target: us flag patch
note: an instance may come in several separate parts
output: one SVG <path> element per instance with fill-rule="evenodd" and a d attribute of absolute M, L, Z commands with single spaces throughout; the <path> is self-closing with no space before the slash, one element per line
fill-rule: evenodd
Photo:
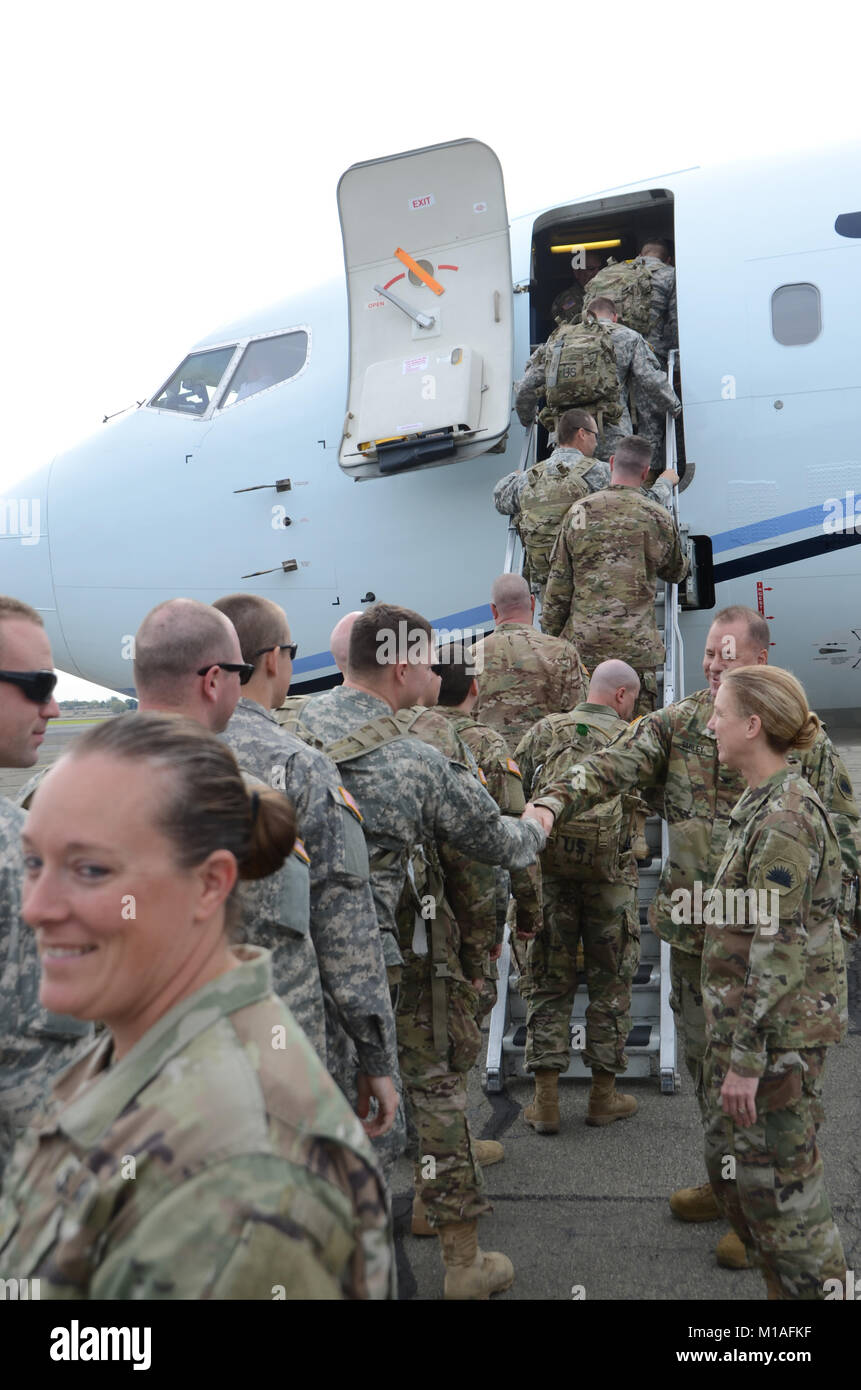
<path fill-rule="evenodd" d="M 302 840 L 297 837 L 294 842 L 293 853 L 308 866 L 310 866 L 311 861 L 306 849 Z"/>
<path fill-rule="evenodd" d="M 360 823 L 364 821 L 357 804 L 352 796 L 343 785 L 339 784 L 337 789 L 343 802 L 352 813 L 356 816 Z"/>
<path fill-rule="evenodd" d="M 510 756 L 507 760 L 507 764 L 508 770 L 518 777 L 522 779 L 522 775 L 518 765 Z"/>

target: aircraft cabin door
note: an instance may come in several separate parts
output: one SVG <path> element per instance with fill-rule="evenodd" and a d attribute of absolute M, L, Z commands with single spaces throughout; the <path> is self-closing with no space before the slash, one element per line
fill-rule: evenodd
<path fill-rule="evenodd" d="M 377 477 L 429 464 L 452 463 L 487 451 L 504 435 L 510 424 L 513 356 L 513 304 L 508 222 L 502 170 L 492 149 L 475 140 L 462 140 L 352 166 L 339 179 L 338 197 L 347 275 L 350 333 L 348 404 L 339 454 L 340 465 L 353 477 Z"/>

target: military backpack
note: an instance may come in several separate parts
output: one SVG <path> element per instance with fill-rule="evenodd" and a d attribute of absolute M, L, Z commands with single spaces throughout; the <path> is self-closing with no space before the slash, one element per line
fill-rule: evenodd
<path fill-rule="evenodd" d="M 562 324 L 548 340 L 545 355 L 545 393 L 547 410 L 556 416 L 572 407 L 589 408 L 605 420 L 615 422 L 620 418 L 621 408 L 615 353 L 609 327 L 599 322 L 590 314 L 580 324 Z"/>
<path fill-rule="evenodd" d="M 629 846 L 631 815 L 628 797 L 617 796 L 593 808 L 586 814 L 565 810 L 556 820 L 545 849 L 540 856 L 543 871 L 555 876 L 583 881 L 619 882 L 623 877 L 621 858 Z M 540 772 L 540 785 L 563 779 L 569 780 L 571 744 L 562 736 L 549 749 Z M 605 747 L 616 736 L 578 710 L 576 728 L 578 733 L 596 735 L 599 747 Z"/>
<path fill-rule="evenodd" d="M 648 334 L 651 321 L 652 281 L 650 269 L 641 258 L 619 263 L 610 258 L 607 265 L 595 275 L 585 288 L 585 300 L 587 305 L 597 297 L 606 297 L 613 301 L 620 322 L 644 336 Z"/>
<path fill-rule="evenodd" d="M 593 466 L 593 459 L 584 459 L 585 470 L 578 465 L 570 466 L 563 463 L 555 463 L 555 473 L 548 474 L 545 460 L 530 469 L 521 495 L 518 528 L 525 552 L 531 580 L 543 588 L 549 579 L 551 554 L 562 523 L 571 505 L 589 494 L 590 490 L 582 474 Z"/>

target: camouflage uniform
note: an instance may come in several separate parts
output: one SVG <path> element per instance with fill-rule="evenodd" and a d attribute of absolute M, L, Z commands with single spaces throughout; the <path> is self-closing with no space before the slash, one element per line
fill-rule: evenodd
<path fill-rule="evenodd" d="M 271 785 L 284 790 L 296 809 L 299 830 L 310 858 L 310 933 L 317 957 L 327 1011 L 327 1043 L 336 1044 L 335 1034 L 345 1031 L 355 1044 L 359 1070 L 368 1075 L 388 1076 L 397 1065 L 394 1025 L 380 937 L 369 882 L 368 857 L 359 813 L 341 786 L 337 768 L 322 754 L 280 728 L 271 713 L 253 700 L 241 698 L 222 738 L 233 749 L 240 764 Z"/>
<path fill-rule="evenodd" d="M 361 1125 L 317 1059 L 289 1012 L 272 992 L 268 951 L 242 945 L 233 949 L 239 964 L 178 1003 L 120 1060 L 112 1063 L 112 1037 L 107 1033 L 57 1082 L 51 1111 L 40 1130 L 20 1143 L 10 1166 L 0 1212 L 0 1277 L 39 1277 L 42 1299 L 273 1299 L 321 1299 L 394 1297 L 393 1252 L 386 1195 Z"/>
<path fill-rule="evenodd" d="M 631 994 L 640 956 L 640 930 L 637 898 L 638 872 L 630 848 L 626 847 L 619 861 L 620 877 L 617 882 L 577 880 L 552 873 L 542 861 L 545 932 L 528 946 L 527 975 L 520 989 L 528 1001 L 526 1056 L 526 1069 L 567 1071 L 570 1061 L 569 1024 L 578 982 L 576 961 L 578 945 L 582 939 L 588 997 L 584 1061 L 591 1067 L 618 1074 L 628 1067 L 624 1047 L 631 1027 Z M 552 778 L 568 776 L 572 767 L 604 741 L 581 719 L 584 715 L 611 738 L 627 726 L 612 708 L 585 700 L 568 714 L 555 714 L 539 721 L 518 746 L 517 757 L 531 795 L 540 789 L 548 754 L 552 748 Z M 559 744 L 568 745 L 561 757 Z"/>
<path fill-rule="evenodd" d="M 718 922 L 706 924 L 702 982 L 708 1039 L 705 1063 L 706 1117 L 705 1153 L 710 1180 L 719 1204 L 756 1263 L 778 1283 L 783 1298 L 823 1299 L 823 1279 L 844 1277 L 847 1264 L 824 1186 L 822 1160 L 815 1140 L 820 1114 L 818 1084 L 828 1044 L 842 1040 L 847 1026 L 847 983 L 836 910 L 841 890 L 841 852 L 825 809 L 810 785 L 793 769 L 781 769 L 756 788 L 747 789 L 732 812 L 724 855 L 715 875 L 714 894 L 735 892 L 739 908 L 745 889 L 779 899 L 779 919 L 767 923 L 719 898 Z M 720 1088 L 730 1067 L 739 1076 L 758 1079 L 755 1124 L 742 1127 L 722 1112 Z M 725 1176 L 728 1155 L 735 1158 L 735 1179 Z"/>
<path fill-rule="evenodd" d="M 39 1112 L 47 1098 L 53 1076 L 70 1062 L 84 1040 L 92 1037 L 93 1024 L 49 1012 L 40 1005 L 39 992 L 41 975 L 35 933 L 21 918 L 20 907 L 23 860 L 20 838 L 27 817 L 7 799 L 0 797 L 0 1021 L 0 1176 L 16 1141 Z"/>
<path fill-rule="evenodd" d="M 641 260 L 650 270 L 651 286 L 650 328 L 646 336 L 648 344 L 663 367 L 667 365 L 669 350 L 679 347 L 677 311 L 676 280 L 675 268 L 653 256 L 641 256 Z"/>
<path fill-rule="evenodd" d="M 498 622 L 494 631 L 472 646 L 470 655 L 478 672 L 479 696 L 473 711 L 475 718 L 502 734 L 512 755 L 520 740 L 533 723 L 547 714 L 570 710 L 585 694 L 589 679 L 577 648 L 571 641 L 560 640 L 538 631 L 530 623 L 507 621 Z"/>
<path fill-rule="evenodd" d="M 401 938 L 403 974 L 396 1018 L 402 1079 L 410 1097 L 418 1132 L 421 1158 L 434 1158 L 436 1178 L 423 1184 L 422 1195 L 431 1225 L 470 1221 L 488 1210 L 480 1171 L 471 1148 L 466 1120 L 466 1075 L 476 1059 L 480 1038 L 475 1020 L 478 997 L 468 980 L 481 975 L 481 954 L 462 952 L 457 918 L 440 893 L 425 917 L 424 893 L 417 902 L 403 895 L 414 846 L 431 862 L 438 840 L 479 861 L 521 867 L 534 861 L 545 840 L 542 831 L 536 838 L 526 821 L 515 823 L 504 817 L 465 765 L 452 763 L 436 749 L 404 732 L 404 720 L 397 724 L 387 702 L 367 692 L 344 686 L 313 698 L 303 709 L 297 732 L 330 747 L 351 735 L 360 755 L 338 763 L 344 782 L 361 806 L 371 865 L 371 883 L 381 929 Z M 366 726 L 383 720 L 398 736 L 361 754 Z M 434 978 L 445 981 L 444 1036 L 439 1037 L 438 991 L 431 986 Z M 445 955 L 434 974 L 434 955 Z"/>
<path fill-rule="evenodd" d="M 602 490 L 610 486 L 610 472 L 609 463 L 603 460 L 589 459 L 576 448 L 557 445 L 548 459 L 534 465 L 528 470 L 517 470 L 504 476 L 494 487 L 494 505 L 501 514 L 515 516 L 519 515 L 521 494 L 529 476 L 535 468 L 541 468 L 550 476 L 560 464 L 577 471 L 591 493 Z M 672 504 L 672 488 L 667 482 L 658 480 L 650 487 L 641 489 L 643 494 L 669 509 Z"/>
<path fill-rule="evenodd" d="M 746 785 L 740 775 L 719 763 L 716 741 L 707 726 L 714 710 L 709 688 L 635 721 L 610 747 L 580 763 L 581 790 L 572 793 L 569 783 L 560 781 L 545 789 L 538 801 L 558 814 L 570 798 L 580 813 L 620 792 L 640 789 L 652 808 L 668 822 L 669 850 L 648 916 L 653 930 L 671 946 L 672 1001 L 686 1062 L 702 1106 L 702 1063 L 706 1047 L 701 979 L 704 926 L 679 920 L 679 890 L 685 890 L 692 900 L 697 881 L 704 894 L 712 884 L 726 845 L 731 813 Z M 846 889 L 860 871 L 861 822 L 846 769 L 823 728 L 810 748 L 790 758 L 790 765 L 806 778 L 830 813 L 841 848 Z M 848 939 L 858 935 L 857 915 L 841 914 L 841 928 Z"/>
<path fill-rule="evenodd" d="M 576 640 L 584 660 L 590 668 L 612 657 L 629 663 L 640 675 L 642 688 L 637 712 L 647 712 L 655 707 L 657 697 L 656 668 L 663 664 L 666 652 L 655 621 L 656 580 L 681 581 L 688 572 L 688 562 L 672 517 L 633 488 L 616 484 L 573 505 L 563 523 L 554 552 L 541 618 L 542 631 Z"/>

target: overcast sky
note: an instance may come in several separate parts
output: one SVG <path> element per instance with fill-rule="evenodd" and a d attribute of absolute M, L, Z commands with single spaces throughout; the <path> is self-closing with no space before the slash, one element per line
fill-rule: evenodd
<path fill-rule="evenodd" d="M 846 3 L 626 3 L 586 7 L 546 0 L 539 5 L 504 6 L 483 0 L 406 7 L 391 0 L 299 6 L 290 3 L 169 0 L 47 3 L 4 10 L 0 102 L 4 132 L 2 250 L 2 380 L 5 407 L 0 492 L 100 426 L 102 418 L 151 393 L 178 363 L 191 343 L 233 316 L 343 272 L 335 194 L 339 174 L 353 162 L 467 136 L 487 141 L 501 158 L 511 215 L 674 169 L 842 142 L 858 135 L 857 21 Z M 71 678 L 60 686 L 66 697 L 85 688 Z"/>

